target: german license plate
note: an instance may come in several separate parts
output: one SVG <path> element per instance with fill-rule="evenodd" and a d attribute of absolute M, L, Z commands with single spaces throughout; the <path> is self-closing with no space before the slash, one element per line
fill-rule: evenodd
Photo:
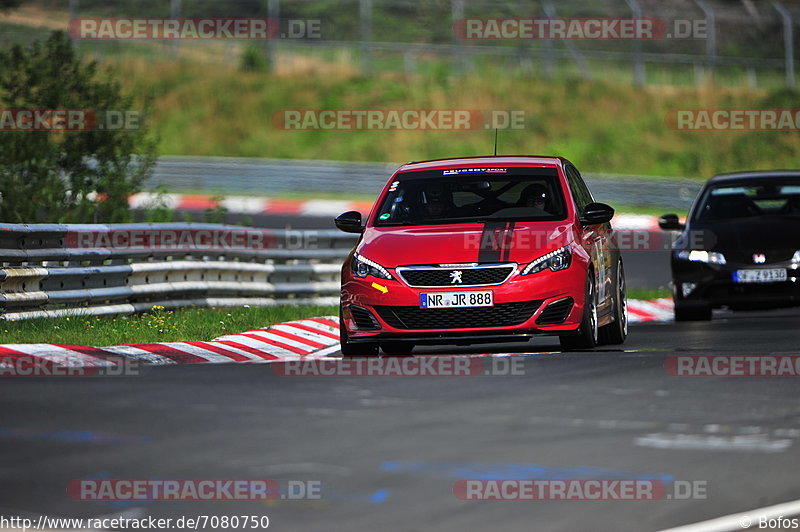
<path fill-rule="evenodd" d="M 741 283 L 762 283 L 783 282 L 787 281 L 787 273 L 785 269 L 751 269 L 749 270 L 738 270 L 734 271 L 733 278 L 734 282 Z"/>
<path fill-rule="evenodd" d="M 493 306 L 493 291 L 461 291 L 459 292 L 446 292 L 424 293 L 420 294 L 420 308 L 453 308 L 476 307 L 489 307 Z"/>

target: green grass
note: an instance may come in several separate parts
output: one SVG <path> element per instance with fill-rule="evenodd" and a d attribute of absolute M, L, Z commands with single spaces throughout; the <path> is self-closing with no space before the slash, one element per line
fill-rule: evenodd
<path fill-rule="evenodd" d="M 716 173 L 757 168 L 791 168 L 800 166 L 800 146 L 796 132 L 678 131 L 669 127 L 664 118 L 675 109 L 796 109 L 798 93 L 784 90 L 781 69 L 758 68 L 759 89 L 749 89 L 745 74 L 739 67 L 720 67 L 714 82 L 696 86 L 694 67 L 647 64 L 647 87 L 633 87 L 630 64 L 611 61 L 590 61 L 594 82 L 582 79 L 573 61 L 557 61 L 550 80 L 535 56 L 527 73 L 520 68 L 520 58 L 473 57 L 462 76 L 449 55 L 417 54 L 415 72 L 406 72 L 401 54 L 373 54 L 371 74 L 361 74 L 357 50 L 321 50 L 293 43 L 292 49 L 282 48 L 274 73 L 241 72 L 239 66 L 244 44 L 222 42 L 107 42 L 81 41 L 76 44 L 83 55 L 115 69 L 122 84 L 142 101 L 153 98 L 153 109 L 147 120 L 159 140 L 159 154 L 365 161 L 405 161 L 492 153 L 494 133 L 482 127 L 468 131 L 406 131 L 390 130 L 348 131 L 285 131 L 272 122 L 278 112 L 294 109 L 443 109 L 516 110 L 525 111 L 525 129 L 500 131 L 498 154 L 544 154 L 566 156 L 587 172 L 707 178 Z M 22 8 L 31 20 L 59 20 L 65 25 L 67 12 Z M 10 35 L 0 42 L 15 42 L 26 35 L 25 26 L 0 20 Z M 42 34 L 41 29 L 27 31 L 29 38 Z"/>
<path fill-rule="evenodd" d="M 672 293 L 670 289 L 661 287 L 663 288 L 647 289 L 628 289 L 627 292 L 628 299 L 649 300 L 664 298 L 672 298 Z"/>
<path fill-rule="evenodd" d="M 280 307 L 264 307 L 209 309 L 192 308 L 173 311 L 158 309 L 139 315 L 108 317 L 76 317 L 60 319 L 41 319 L 11 322 L 0 322 L 3 344 L 22 343 L 48 343 L 102 346 L 122 344 L 179 341 L 205 341 L 227 334 L 234 334 L 275 324 L 304 318 L 338 314 L 338 308 L 325 306 L 284 306 Z"/>
<path fill-rule="evenodd" d="M 41 319 L 0 323 L 3 344 L 28 343 L 46 343 L 101 346 L 125 344 L 182 341 L 204 341 L 228 334 L 234 334 L 275 324 L 299 319 L 338 314 L 337 306 L 285 306 L 217 309 L 185 309 L 174 311 L 156 309 L 150 312 L 138 315 L 110 317 L 75 317 L 60 319 Z M 628 290 L 628 299 L 654 299 L 672 296 L 669 288 Z"/>
<path fill-rule="evenodd" d="M 676 208 L 667 206 L 642 206 L 618 204 L 612 204 L 612 205 L 617 213 L 631 214 L 639 214 L 655 216 L 660 216 L 664 214 L 676 212 Z M 679 215 L 685 214 L 681 209 L 677 209 Z"/>
<path fill-rule="evenodd" d="M 387 73 L 365 76 L 325 71 L 325 65 L 304 75 L 240 73 L 234 64 L 211 67 L 189 60 L 144 61 L 131 59 L 112 61 L 129 91 L 155 97 L 150 123 L 160 139 L 159 152 L 166 155 L 261 157 L 355 161 L 405 161 L 491 153 L 494 133 L 482 128 L 468 131 L 414 131 L 380 130 L 353 131 L 283 130 L 272 123 L 274 114 L 291 109 L 434 109 L 523 110 L 526 116 L 524 129 L 500 131 L 498 154 L 548 154 L 568 157 L 584 172 L 693 177 L 705 179 L 716 173 L 757 168 L 797 167 L 800 162 L 800 146 L 796 132 L 678 131 L 665 124 L 666 114 L 675 109 L 795 108 L 798 95 L 784 91 L 772 92 L 707 85 L 700 87 L 650 86 L 637 89 L 628 83 L 605 81 L 589 82 L 574 78 L 547 81 L 487 67 L 478 74 L 459 78 L 446 74 L 410 76 Z"/>

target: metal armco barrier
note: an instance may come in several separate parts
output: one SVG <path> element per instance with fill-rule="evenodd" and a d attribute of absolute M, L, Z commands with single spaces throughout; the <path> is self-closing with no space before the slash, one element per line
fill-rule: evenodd
<path fill-rule="evenodd" d="M 159 305 L 169 309 L 190 306 L 267 306 L 285 304 L 338 304 L 340 264 L 355 243 L 356 236 L 335 231 L 305 230 L 272 230 L 212 224 L 172 223 L 164 224 L 62 225 L 0 225 L 0 319 L 9 320 L 80 315 L 98 315 L 140 312 Z"/>
<path fill-rule="evenodd" d="M 165 156 L 159 158 L 145 189 L 152 189 L 161 184 L 170 192 L 206 190 L 234 195 L 243 194 L 270 196 L 280 191 L 330 192 L 377 195 L 400 163 L 379 163 L 303 160 L 211 157 Z M 685 178 L 583 173 L 588 185 L 596 194 L 596 199 L 613 205 L 664 206 L 688 210 L 702 185 L 701 181 Z"/>

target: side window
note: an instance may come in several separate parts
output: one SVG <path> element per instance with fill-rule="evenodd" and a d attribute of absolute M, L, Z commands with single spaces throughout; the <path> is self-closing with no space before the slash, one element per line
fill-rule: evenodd
<path fill-rule="evenodd" d="M 566 166 L 566 171 L 570 188 L 573 195 L 576 201 L 577 205 L 579 211 L 583 211 L 586 205 L 594 201 L 589 191 L 577 170 L 572 166 Z"/>

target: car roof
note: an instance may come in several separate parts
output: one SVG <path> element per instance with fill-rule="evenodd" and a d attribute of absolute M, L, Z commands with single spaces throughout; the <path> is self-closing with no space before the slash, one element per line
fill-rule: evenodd
<path fill-rule="evenodd" d="M 796 178 L 800 179 L 800 171 L 794 170 L 761 170 L 757 171 L 750 171 L 722 174 L 715 176 L 708 180 L 707 185 L 730 184 L 744 182 L 757 182 L 763 180 L 768 180 L 776 178 Z"/>
<path fill-rule="evenodd" d="M 433 160 L 412 162 L 402 165 L 397 172 L 441 169 L 470 166 L 501 166 L 505 165 L 510 166 L 523 166 L 527 165 L 536 166 L 554 166 L 559 167 L 570 162 L 562 157 L 542 156 L 512 156 L 504 155 L 502 156 L 479 156 L 439 159 Z"/>

